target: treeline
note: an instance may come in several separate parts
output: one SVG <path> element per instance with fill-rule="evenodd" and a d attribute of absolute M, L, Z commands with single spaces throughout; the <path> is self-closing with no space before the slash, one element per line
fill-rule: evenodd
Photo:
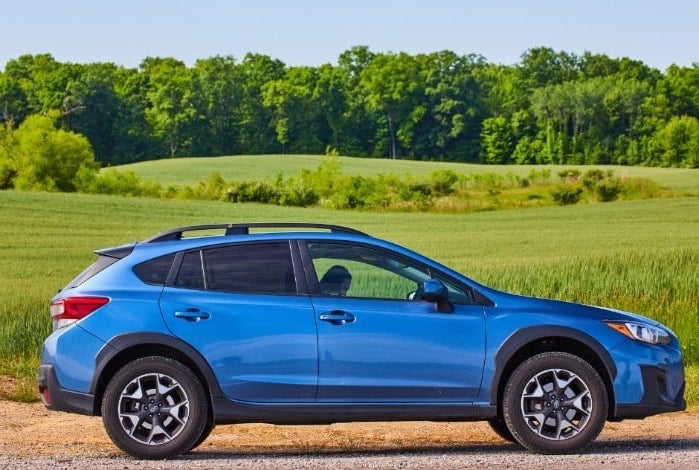
<path fill-rule="evenodd" d="M 136 70 L 107 63 L 80 64 L 60 63 L 49 54 L 27 55 L 8 61 L 0 75 L 0 116 L 6 135 L 31 116 L 58 113 L 59 128 L 85 136 L 102 166 L 172 156 L 290 153 L 320 154 L 494 163 L 612 164 L 699 167 L 699 63 L 689 67 L 670 66 L 664 73 L 632 59 L 587 53 L 579 56 L 546 48 L 528 49 L 516 65 L 495 65 L 476 55 L 461 56 L 447 50 L 428 54 L 376 53 L 361 45 L 341 53 L 336 64 L 316 67 L 291 67 L 266 55 L 248 54 L 240 62 L 229 56 L 200 59 L 191 67 L 174 58 L 146 58 Z"/>

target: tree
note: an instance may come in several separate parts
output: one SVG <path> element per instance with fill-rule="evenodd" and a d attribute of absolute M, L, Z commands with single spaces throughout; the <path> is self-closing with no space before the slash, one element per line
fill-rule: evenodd
<path fill-rule="evenodd" d="M 16 189 L 70 192 L 77 189 L 79 182 L 78 178 L 81 173 L 97 171 L 98 167 L 88 140 L 82 135 L 56 128 L 56 121 L 59 116 L 59 112 L 52 112 L 49 116 L 41 115 L 28 116 L 15 132 L 16 145 L 10 157 L 15 173 L 13 184 Z"/>
<path fill-rule="evenodd" d="M 192 125 L 197 116 L 193 103 L 191 74 L 183 62 L 170 58 L 147 58 L 141 63 L 141 68 L 148 78 L 148 88 L 146 94 L 150 105 L 145 111 L 146 118 L 152 127 L 155 135 L 163 140 L 170 156 L 180 153 L 185 155 L 192 140 Z"/>
<path fill-rule="evenodd" d="M 13 80 L 9 74 L 0 72 L 0 123 L 17 123 L 22 121 L 28 112 L 28 105 L 26 95 L 24 91 L 17 80 Z"/>
<path fill-rule="evenodd" d="M 273 113 L 271 109 L 263 106 L 263 87 L 268 82 L 281 79 L 285 76 L 285 65 L 281 61 L 273 59 L 266 55 L 254 54 L 247 54 L 238 68 L 240 72 L 240 76 L 242 91 L 238 121 L 239 129 L 239 149 L 241 153 L 254 154 L 274 153 L 280 151 L 280 147 L 277 141 L 273 124 Z"/>
<path fill-rule="evenodd" d="M 521 61 L 517 69 L 521 81 L 529 89 L 560 84 L 564 82 L 574 80 L 577 78 L 579 67 L 579 59 L 573 54 L 569 54 L 563 51 L 557 52 L 550 48 L 542 47 L 528 49 L 521 57 Z"/>
<path fill-rule="evenodd" d="M 365 69 L 371 64 L 376 55 L 366 46 L 356 46 L 340 54 L 337 67 L 338 75 L 338 84 L 341 88 L 342 98 L 346 108 L 340 117 L 338 134 L 342 136 L 342 141 L 337 143 L 337 147 L 345 155 L 372 156 L 383 155 L 385 147 L 381 147 L 378 151 L 376 141 L 379 134 L 379 118 L 381 111 L 371 110 L 367 103 L 368 91 L 362 86 L 361 79 Z"/>
<path fill-rule="evenodd" d="M 486 115 L 485 107 L 480 86 L 474 75 L 474 70 L 484 66 L 484 59 L 480 56 L 458 56 L 449 50 L 417 57 L 420 62 L 421 80 L 424 85 L 424 105 L 427 110 L 423 119 L 419 122 L 412 147 L 412 154 L 418 158 L 440 158 L 463 161 L 477 161 L 479 152 L 479 136 L 482 122 Z"/>
<path fill-rule="evenodd" d="M 117 138 L 117 121 L 120 109 L 123 105 L 116 93 L 116 83 L 124 73 L 123 69 L 109 63 L 83 65 L 78 77 L 69 81 L 66 87 L 66 92 L 61 111 L 63 116 L 61 120 L 67 128 L 87 137 L 91 144 L 98 161 L 104 162 L 119 161 L 116 154 Z"/>
<path fill-rule="evenodd" d="M 323 153 L 325 147 L 323 137 L 327 138 L 327 127 L 325 135 L 322 131 L 323 123 L 319 115 L 319 107 L 315 99 L 314 92 L 318 78 L 317 70 L 311 67 L 293 67 L 288 70 L 285 78 L 268 82 L 262 89 L 263 105 L 273 111 L 272 122 L 276 131 L 277 139 L 282 146 L 285 152 L 300 153 Z"/>
<path fill-rule="evenodd" d="M 654 143 L 660 157 L 660 161 L 663 166 L 667 166 L 678 167 L 683 166 L 693 168 L 699 167 L 699 120 L 692 116 L 681 116 L 672 118 L 665 127 L 659 130 L 654 137 Z"/>
<path fill-rule="evenodd" d="M 425 86 L 421 86 L 418 65 L 416 58 L 405 53 L 399 54 L 380 54 L 374 57 L 371 63 L 362 71 L 361 84 L 367 91 L 367 105 L 369 109 L 383 112 L 386 121 L 388 133 L 388 154 L 390 158 L 397 159 L 399 142 L 406 148 L 410 143 L 415 125 L 424 114 L 426 110 L 420 98 Z"/>
<path fill-rule="evenodd" d="M 497 164 L 504 164 L 508 163 L 513 152 L 515 143 L 508 120 L 504 117 L 486 118 L 483 122 L 481 134 L 483 159 L 486 163 Z"/>
<path fill-rule="evenodd" d="M 677 116 L 685 115 L 692 116 L 699 118 L 699 62 L 691 67 L 680 67 L 672 64 L 667 70 L 665 76 L 658 84 L 659 91 L 667 97 L 672 113 Z"/>
<path fill-rule="evenodd" d="M 240 114 L 242 101 L 243 87 L 241 73 L 232 56 L 217 57 L 197 61 L 193 69 L 193 76 L 195 96 L 194 102 L 199 119 L 193 145 L 193 150 L 196 154 L 205 155 L 228 155 L 236 153 L 239 147 L 240 131 L 239 124 L 243 118 Z"/>

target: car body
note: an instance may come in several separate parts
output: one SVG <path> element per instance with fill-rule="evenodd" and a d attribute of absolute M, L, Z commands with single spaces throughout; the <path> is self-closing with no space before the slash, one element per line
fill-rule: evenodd
<path fill-rule="evenodd" d="M 254 223 L 193 226 L 172 229 L 140 242 L 97 251 L 99 258 L 51 300 L 54 331 L 43 344 L 38 387 L 47 409 L 102 416 L 110 437 L 123 451 L 140 458 L 171 458 L 199 446 L 215 425 L 249 422 L 312 424 L 354 421 L 428 420 L 435 421 L 487 420 L 499 435 L 538 453 L 568 453 L 580 450 L 597 436 L 606 422 L 684 409 L 684 371 L 679 340 L 669 329 L 646 317 L 610 309 L 515 295 L 492 289 L 413 251 L 345 227 L 321 224 Z"/>

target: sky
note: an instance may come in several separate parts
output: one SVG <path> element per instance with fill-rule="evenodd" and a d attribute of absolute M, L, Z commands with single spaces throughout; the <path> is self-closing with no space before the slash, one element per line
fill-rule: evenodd
<path fill-rule="evenodd" d="M 691 0 L 272 0 L 0 0 L 0 71 L 9 60 L 25 54 L 50 53 L 57 61 L 79 63 L 110 62 L 128 67 L 137 67 L 145 57 L 175 57 L 190 66 L 197 60 L 217 56 L 232 56 L 240 62 L 248 52 L 265 54 L 290 66 L 336 64 L 341 53 L 355 46 L 366 45 L 374 52 L 403 52 L 414 54 L 450 50 L 460 55 L 475 54 L 483 56 L 488 62 L 509 65 L 517 64 L 526 50 L 541 46 L 578 55 L 587 51 L 615 58 L 628 57 L 663 71 L 671 64 L 689 67 L 699 62 L 699 1 Z"/>

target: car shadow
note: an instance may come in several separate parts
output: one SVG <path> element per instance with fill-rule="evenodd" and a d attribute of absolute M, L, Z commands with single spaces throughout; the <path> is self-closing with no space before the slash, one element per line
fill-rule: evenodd
<path fill-rule="evenodd" d="M 238 458 L 257 458 L 332 457 L 366 457 L 400 455 L 405 456 L 414 455 L 427 456 L 432 454 L 441 455 L 495 454 L 508 453 L 527 453 L 525 449 L 517 444 L 502 442 L 480 443 L 475 444 L 408 446 L 376 448 L 364 448 L 360 445 L 356 445 L 351 448 L 311 449 L 306 452 L 300 452 L 296 449 L 292 450 L 242 450 L 238 449 L 228 452 L 221 448 L 209 450 L 203 448 L 195 450 L 180 458 L 188 460 L 212 460 Z M 626 453 L 634 454 L 652 451 L 685 450 L 699 450 L 699 439 L 695 438 L 659 439 L 648 439 L 635 438 L 623 439 L 599 440 L 594 442 L 577 455 L 600 455 Z"/>

